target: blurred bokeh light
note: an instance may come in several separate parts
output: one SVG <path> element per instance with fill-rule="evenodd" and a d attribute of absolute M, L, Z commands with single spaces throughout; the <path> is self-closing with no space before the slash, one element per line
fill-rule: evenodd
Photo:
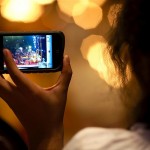
<path fill-rule="evenodd" d="M 90 66 L 99 73 L 100 77 L 107 82 L 107 84 L 115 88 L 120 88 L 122 85 L 122 83 L 118 74 L 116 71 L 115 67 L 111 59 L 107 49 L 107 42 L 104 38 L 103 36 L 97 35 L 91 35 L 89 36 L 83 40 L 81 47 L 81 51 L 84 58 L 88 61 Z M 128 76 L 128 80 L 130 80 L 129 67 L 127 71 Z"/>
<path fill-rule="evenodd" d="M 42 15 L 43 11 L 42 7 L 36 3 L 31 0 L 5 0 L 2 2 L 1 9 L 1 13 L 3 17 L 11 21 L 16 21 L 27 22 L 25 23 L 29 22 L 33 22 L 35 21 Z"/>
<path fill-rule="evenodd" d="M 39 4 L 44 5 L 50 4 L 54 2 L 55 1 L 57 0 L 32 0 Z"/>
<path fill-rule="evenodd" d="M 81 2 L 75 5 L 73 9 L 73 18 L 76 24 L 82 28 L 85 29 L 91 29 L 96 27 L 102 20 L 102 16 L 103 16 L 101 7 L 99 7 L 96 3 L 90 2 L 86 2 L 86 3 L 81 1 Z"/>
<path fill-rule="evenodd" d="M 99 5 L 100 6 L 101 6 L 107 1 L 105 0 L 90 0 L 88 1 L 93 2 Z"/>
<path fill-rule="evenodd" d="M 72 12 L 74 7 L 76 4 L 81 3 L 79 2 L 83 0 L 57 0 L 57 5 L 58 13 L 60 17 L 61 18 L 67 22 L 70 23 L 68 22 L 73 22 L 72 16 Z"/>

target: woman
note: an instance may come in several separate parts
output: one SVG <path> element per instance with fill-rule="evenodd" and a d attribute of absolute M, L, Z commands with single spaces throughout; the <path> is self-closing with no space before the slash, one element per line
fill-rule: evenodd
<path fill-rule="evenodd" d="M 25 77 L 17 68 L 14 63 L 9 51 L 5 49 L 4 54 L 5 61 L 12 79 L 16 85 L 11 84 L 2 77 L 0 79 L 0 95 L 13 110 L 27 131 L 29 142 L 28 146 L 30 150 L 62 150 L 60 149 L 69 150 L 121 150 L 150 150 L 150 132 L 149 128 L 150 122 L 149 104 L 150 82 L 150 64 L 149 39 L 145 37 L 149 31 L 150 26 L 148 16 L 149 5 L 149 0 L 124 0 L 122 3 L 122 9 L 118 15 L 118 18 L 114 29 L 112 29 L 111 37 L 108 43 L 109 45 L 108 49 L 116 67 L 116 69 L 119 73 L 123 84 L 122 93 L 122 97 L 128 98 L 132 92 L 133 87 L 129 87 L 126 81 L 128 80 L 126 72 L 128 66 L 130 69 L 132 78 L 139 84 L 140 96 L 133 108 L 132 106 L 131 112 L 132 118 L 127 129 L 115 128 L 110 128 L 92 127 L 83 129 L 78 133 L 63 147 L 63 116 L 66 102 L 67 92 L 72 73 L 68 57 L 64 57 L 64 64 L 62 73 L 56 85 L 47 89 L 43 89 Z M 125 103 L 129 100 L 127 99 Z"/>
<path fill-rule="evenodd" d="M 149 38 L 147 38 L 147 34 L 150 33 L 149 13 L 149 9 L 148 0 L 122 0 L 122 10 L 118 13 L 118 17 L 114 25 L 114 27 L 111 31 L 110 38 L 108 41 L 108 50 L 116 68 L 121 78 L 122 83 L 121 94 L 122 101 L 130 111 L 130 117 L 127 128 L 123 129 L 119 128 L 95 128 L 93 127 L 84 129 L 74 136 L 70 142 L 65 146 L 64 150 L 120 150 L 150 150 L 150 132 L 149 128 L 150 124 L 150 57 Z M 127 70 L 130 70 L 130 81 L 128 81 L 128 74 Z M 134 91 L 136 87 L 139 91 Z"/>

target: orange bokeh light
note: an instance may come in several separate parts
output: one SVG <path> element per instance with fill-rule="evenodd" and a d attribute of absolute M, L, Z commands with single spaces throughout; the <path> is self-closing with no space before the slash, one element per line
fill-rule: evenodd
<path fill-rule="evenodd" d="M 73 9 L 73 18 L 75 23 L 79 26 L 84 29 L 90 29 L 94 28 L 102 21 L 103 13 L 101 7 L 100 7 L 96 4 L 92 2 L 81 2 L 77 4 L 76 4 Z"/>
<path fill-rule="evenodd" d="M 93 2 L 99 5 L 100 6 L 101 6 L 107 1 L 105 0 L 90 0 L 88 1 Z"/>
<path fill-rule="evenodd" d="M 45 5 L 53 3 L 53 2 L 57 0 L 32 0 L 41 5 Z"/>
<path fill-rule="evenodd" d="M 115 88 L 119 88 L 122 86 L 122 82 L 121 82 L 119 74 L 118 74 L 112 61 L 108 52 L 107 45 L 107 43 L 103 36 L 95 35 L 91 35 L 89 36 L 83 40 L 81 47 L 81 51 L 82 55 L 89 63 L 90 67 L 97 71 L 102 79 L 106 81 L 107 84 Z M 128 67 L 127 74 L 128 80 L 131 78 L 129 70 L 129 68 Z"/>
<path fill-rule="evenodd" d="M 7 0 L 5 1 L 4 1 L 1 7 L 1 13 L 3 17 L 11 21 L 16 21 L 27 22 L 25 23 L 29 22 L 33 22 L 35 21 L 42 15 L 43 11 L 42 7 L 36 3 L 30 0 Z"/>

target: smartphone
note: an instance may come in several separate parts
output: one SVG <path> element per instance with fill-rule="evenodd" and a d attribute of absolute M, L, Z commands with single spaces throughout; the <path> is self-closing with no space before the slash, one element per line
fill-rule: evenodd
<path fill-rule="evenodd" d="M 63 57 L 65 42 L 65 37 L 63 32 L 61 31 L 40 31 L 42 32 L 37 31 L 39 32 L 0 32 L 0 47 L 1 45 L 0 52 L 0 72 L 3 73 L 8 73 L 3 57 L 3 52 L 1 51 L 5 48 L 9 49 L 11 52 L 14 60 L 18 68 L 19 69 L 23 72 L 27 73 L 46 72 L 54 72 L 61 71 L 63 63 Z"/>

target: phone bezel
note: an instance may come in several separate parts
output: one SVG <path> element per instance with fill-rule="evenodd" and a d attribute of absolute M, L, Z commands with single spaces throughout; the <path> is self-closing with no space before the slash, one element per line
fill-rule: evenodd
<path fill-rule="evenodd" d="M 6 69 L 4 69 L 4 62 L 3 53 L 2 51 L 4 47 L 3 46 L 3 36 L 14 36 L 31 35 L 52 35 L 52 45 L 53 51 L 52 55 L 53 59 L 53 68 L 35 68 L 23 69 L 19 69 L 23 72 L 25 73 L 29 73 L 46 72 L 54 72 L 61 71 L 62 69 L 63 61 L 63 57 L 65 42 L 65 37 L 63 32 L 61 31 L 37 31 L 33 32 L 33 31 L 31 32 L 0 32 L 0 40 L 1 44 L 0 51 L 0 72 L 3 73 L 8 73 L 8 70 Z"/>

